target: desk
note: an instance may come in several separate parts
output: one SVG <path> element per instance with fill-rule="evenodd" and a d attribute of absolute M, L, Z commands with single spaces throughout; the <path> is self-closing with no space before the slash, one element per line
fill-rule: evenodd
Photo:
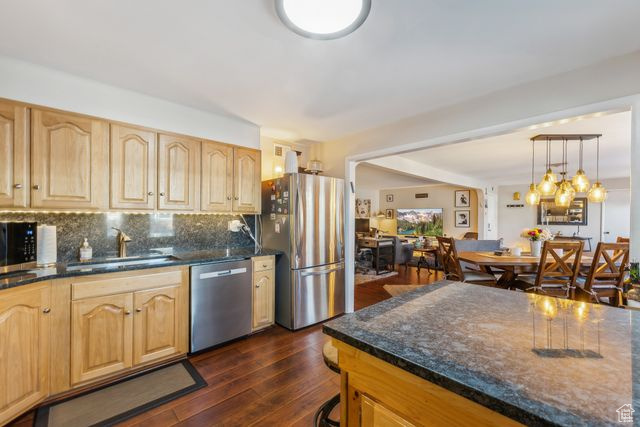
<path fill-rule="evenodd" d="M 358 239 L 358 246 L 361 248 L 368 248 L 372 250 L 373 256 L 373 266 L 375 267 L 376 275 L 386 273 L 390 271 L 389 266 L 394 266 L 395 262 L 395 250 L 394 239 L 390 238 L 379 238 L 377 239 L 368 237 Z"/>

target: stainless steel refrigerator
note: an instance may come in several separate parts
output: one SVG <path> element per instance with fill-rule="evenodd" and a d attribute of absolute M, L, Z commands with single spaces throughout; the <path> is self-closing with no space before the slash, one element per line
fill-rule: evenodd
<path fill-rule="evenodd" d="M 262 243 L 264 247 L 281 250 L 283 255 L 277 257 L 276 272 L 276 323 L 294 330 L 328 319 L 344 312 L 345 302 L 344 251 L 344 180 L 335 178 L 304 174 L 288 174 L 281 178 L 262 182 L 262 202 L 263 212 Z"/>

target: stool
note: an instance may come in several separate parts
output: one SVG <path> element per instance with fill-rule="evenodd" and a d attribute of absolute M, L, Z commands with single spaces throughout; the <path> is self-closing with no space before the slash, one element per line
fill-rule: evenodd
<path fill-rule="evenodd" d="M 329 418 L 332 411 L 340 401 L 340 395 L 339 393 L 320 406 L 314 417 L 314 426 L 319 427 L 335 427 L 340 425 L 339 421 L 336 421 Z M 332 341 L 328 341 L 323 347 L 323 359 L 328 368 L 337 373 L 340 373 L 340 369 L 338 365 L 338 351 L 336 347 L 332 345 Z"/>

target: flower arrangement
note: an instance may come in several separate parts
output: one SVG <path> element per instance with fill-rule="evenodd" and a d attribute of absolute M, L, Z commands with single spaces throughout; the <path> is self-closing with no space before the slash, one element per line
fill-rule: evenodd
<path fill-rule="evenodd" d="M 536 228 L 526 229 L 522 232 L 521 237 L 525 238 L 531 241 L 545 241 L 552 240 L 553 236 L 550 231 L 546 229 Z"/>

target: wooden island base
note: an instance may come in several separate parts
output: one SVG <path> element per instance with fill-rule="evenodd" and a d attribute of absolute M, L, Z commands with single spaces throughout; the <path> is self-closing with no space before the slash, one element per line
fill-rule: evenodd
<path fill-rule="evenodd" d="M 520 426 L 521 424 L 481 405 L 364 352 L 333 338 L 332 343 L 338 350 L 338 361 L 341 372 L 341 426 L 443 426 Z"/>

